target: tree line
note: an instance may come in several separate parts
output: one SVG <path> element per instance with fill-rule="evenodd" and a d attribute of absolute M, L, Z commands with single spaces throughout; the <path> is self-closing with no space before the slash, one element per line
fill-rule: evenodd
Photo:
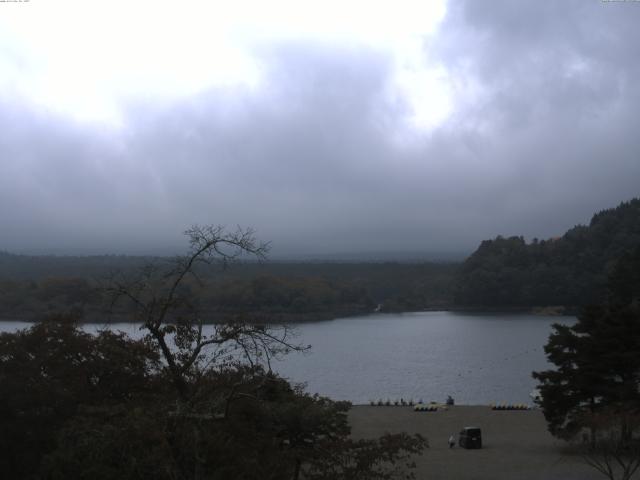
<path fill-rule="evenodd" d="M 132 320 L 140 324 L 146 336 L 138 341 L 108 329 L 91 336 L 78 328 L 78 319 L 68 314 L 53 316 L 22 331 L 0 334 L 0 470 L 6 478 L 19 479 L 211 479 L 327 479 L 332 480 L 413 478 L 411 457 L 426 448 L 426 440 L 418 435 L 399 434 L 360 440 L 351 438 L 347 415 L 350 404 L 306 393 L 301 385 L 293 385 L 271 372 L 271 359 L 309 347 L 295 343 L 288 326 L 254 324 L 239 316 L 214 325 L 204 325 L 199 304 L 190 293 L 187 282 L 207 283 L 200 274 L 218 260 L 231 261 L 242 252 L 261 257 L 266 251 L 246 229 L 230 233 L 219 227 L 195 227 L 186 232 L 191 244 L 187 254 L 165 262 L 147 264 L 136 270 L 113 274 L 104 290 L 114 308 L 125 302 Z"/>
<path fill-rule="evenodd" d="M 640 198 L 621 203 L 618 207 L 595 214 L 588 226 L 579 225 L 566 232 L 563 236 L 546 240 L 533 239 L 528 244 L 523 237 L 498 237 L 492 240 L 483 241 L 476 251 L 463 263 L 457 276 L 454 297 L 457 306 L 506 307 L 523 307 L 555 305 L 568 307 L 577 311 L 581 307 L 604 300 L 606 293 L 607 278 L 617 260 L 640 244 Z"/>
<path fill-rule="evenodd" d="M 201 284 L 194 278 L 185 279 L 182 288 L 191 292 L 210 321 L 216 321 L 241 312 L 258 318 L 268 316 L 284 321 L 311 320 L 370 313 L 380 305 L 383 311 L 402 311 L 441 308 L 451 304 L 451 286 L 457 265 L 444 263 L 306 263 L 254 262 L 240 261 L 227 270 L 216 269 L 197 272 L 208 282 Z M 113 272 L 134 272 L 146 264 L 171 262 L 167 257 L 31 257 L 0 253 L 0 319 L 36 320 L 44 315 L 63 312 L 81 315 L 85 321 L 104 321 L 106 300 L 101 287 L 105 285 Z M 128 314 L 124 305 L 119 310 L 111 313 L 123 318 Z"/>
<path fill-rule="evenodd" d="M 382 311 L 393 312 L 459 308 L 529 308 L 539 306 L 563 306 L 571 313 L 605 296 L 607 278 L 617 259 L 640 244 L 640 199 L 634 199 L 615 208 L 596 213 L 588 226 L 578 225 L 557 238 L 527 242 L 523 237 L 499 237 L 484 241 L 462 264 L 429 262 L 414 263 L 250 262 L 243 259 L 232 269 L 200 272 L 215 288 L 204 289 L 195 282 L 186 281 L 184 287 L 192 290 L 212 318 L 243 311 L 259 315 L 276 315 L 287 321 L 329 318 L 370 312 L 379 305 Z M 82 312 L 88 321 L 103 316 L 102 299 L 95 290 L 114 271 L 133 271 L 150 262 L 162 262 L 168 259 L 157 257 L 99 256 L 83 257 L 33 257 L 0 252 L 0 318 L 33 320 L 41 315 L 65 309 Z"/>
<path fill-rule="evenodd" d="M 608 281 L 605 301 L 584 308 L 573 325 L 555 324 L 545 351 L 549 360 L 557 368 L 532 374 L 540 384 L 541 404 L 551 434 L 578 444 L 579 450 L 589 464 L 612 480 L 617 478 L 629 480 L 640 467 L 640 246 L 620 258 L 612 270 Z"/>

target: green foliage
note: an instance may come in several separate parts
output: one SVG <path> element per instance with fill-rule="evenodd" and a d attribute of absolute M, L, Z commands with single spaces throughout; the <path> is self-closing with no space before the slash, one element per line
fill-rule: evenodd
<path fill-rule="evenodd" d="M 136 403 L 153 389 L 154 377 L 159 368 L 158 355 L 144 342 L 130 340 L 122 334 L 105 331 L 94 337 L 79 330 L 72 319 L 56 317 L 35 325 L 28 330 L 12 334 L 4 333 L 0 335 L 0 414 L 2 429 L 0 440 L 0 471 L 13 473 L 8 478 L 26 478 L 38 469 L 42 456 L 54 448 L 56 434 L 63 425 L 77 414 L 80 405 L 103 405 Z"/>
<path fill-rule="evenodd" d="M 613 209 L 603 211 L 593 216 L 589 226 L 576 226 L 559 238 L 526 243 L 522 236 L 483 241 L 479 247 L 463 264 L 458 275 L 454 303 L 461 305 L 491 307 L 522 307 L 556 305 L 578 307 L 605 300 L 607 277 L 616 261 L 626 253 L 640 245 L 640 199 L 634 199 Z"/>
<path fill-rule="evenodd" d="M 130 479 L 174 479 L 177 469 L 173 459 L 173 453 L 161 412 L 151 405 L 132 407 L 125 405 L 118 405 L 109 407 L 80 407 L 77 415 L 68 420 L 57 432 L 55 446 L 42 460 L 40 471 L 42 475 L 53 480 L 65 480 L 70 478 L 91 480 Z"/>
<path fill-rule="evenodd" d="M 585 428 L 591 428 L 594 438 L 594 416 L 602 413 L 613 414 L 636 415 L 640 412 L 640 277 L 634 267 L 640 260 L 640 247 L 632 253 L 624 256 L 613 270 L 607 304 L 585 308 L 574 326 L 555 325 L 545 350 L 550 361 L 557 366 L 556 370 L 534 372 L 533 377 L 539 380 L 542 397 L 541 404 L 551 432 L 559 437 L 571 438 Z"/>
<path fill-rule="evenodd" d="M 215 285 L 209 290 L 204 292 L 201 300 L 207 309 L 228 313 L 253 311 L 268 314 L 281 314 L 285 313 L 302 314 L 343 311 L 370 312 L 374 305 L 372 300 L 364 288 L 348 284 L 342 284 L 315 277 L 287 278 L 262 275 L 255 278 L 223 282 Z"/>
<path fill-rule="evenodd" d="M 444 307 L 452 303 L 452 282 L 456 265 L 431 263 L 412 264 L 390 263 L 240 263 L 235 268 L 225 271 L 199 268 L 198 275 L 208 283 L 205 288 L 194 278 L 186 278 L 182 288 L 190 293 L 207 322 L 222 321 L 239 313 L 291 322 L 371 313 L 379 303 L 384 311 L 405 311 Z M 103 320 L 106 300 L 98 288 L 105 282 L 97 281 L 112 271 L 135 272 L 143 265 L 141 257 L 29 257 L 0 253 L 0 318 L 12 320 L 34 320 L 56 312 L 65 312 L 80 315 L 87 321 L 99 321 Z M 111 312 L 113 317 L 125 320 L 131 311 L 130 306 L 124 304 Z M 154 259 L 159 263 L 167 263 L 167 259 Z"/>
<path fill-rule="evenodd" d="M 289 327 L 244 322 L 239 318 L 204 328 L 191 278 L 197 278 L 199 287 L 207 288 L 195 267 L 219 261 L 225 263 L 245 253 L 262 258 L 268 245 L 256 242 L 250 229 L 228 233 L 220 226 L 195 226 L 185 232 L 191 245 L 187 254 L 166 262 L 147 264 L 134 275 L 114 274 L 107 289 L 114 305 L 123 299 L 146 335 L 144 341 L 133 342 L 123 334 L 104 331 L 94 337 L 79 330 L 74 321 L 59 317 L 20 332 L 0 335 L 0 420 L 4 428 L 0 433 L 1 470 L 11 478 L 146 479 L 267 479 L 332 478 L 336 479 L 409 477 L 410 456 L 421 452 L 427 443 L 419 436 L 398 435 L 359 441 L 350 440 L 346 414 L 350 404 L 307 394 L 270 372 L 271 359 L 288 352 L 307 348 L 291 343 Z M 257 279 L 250 288 L 258 302 L 283 302 L 282 292 L 270 279 Z M 332 290 L 322 283 L 316 286 L 322 302 L 332 301 Z"/>
<path fill-rule="evenodd" d="M 237 479 L 329 478 L 340 479 L 387 479 L 410 473 L 410 456 L 421 452 L 427 443 L 419 436 L 389 435 L 373 440 L 352 440 L 347 420 L 348 403 L 311 395 L 259 367 L 239 366 L 203 370 L 200 375 L 189 377 L 191 395 L 188 402 L 183 402 L 158 361 L 158 354 L 144 342 L 131 340 L 123 334 L 106 331 L 94 336 L 81 332 L 75 323 L 59 317 L 36 325 L 27 330 L 0 336 L 0 414 L 3 428 L 0 432 L 0 466 L 6 478 L 95 479 L 174 479 L 178 478 Z"/>

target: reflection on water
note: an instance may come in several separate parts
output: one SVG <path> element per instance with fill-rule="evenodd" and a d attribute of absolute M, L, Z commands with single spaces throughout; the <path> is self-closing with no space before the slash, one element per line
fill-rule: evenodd
<path fill-rule="evenodd" d="M 553 323 L 572 323 L 575 319 L 568 317 L 547 317 L 516 314 L 465 314 L 449 312 L 422 312 L 399 314 L 381 314 L 300 324 L 297 329 L 299 343 L 313 345 L 310 354 L 292 354 L 274 365 L 274 369 L 295 382 L 306 382 L 310 392 L 363 404 L 380 398 L 444 401 L 447 395 L 453 396 L 457 403 L 480 404 L 495 402 L 525 403 L 530 401 L 529 394 L 535 385 L 530 371 L 548 368 L 543 350 Z M 134 337 L 140 337 L 138 324 L 111 324 L 111 328 L 122 330 Z M 12 331 L 29 325 L 20 322 L 0 322 L 0 331 Z M 86 325 L 86 330 L 95 331 L 103 325 Z"/>

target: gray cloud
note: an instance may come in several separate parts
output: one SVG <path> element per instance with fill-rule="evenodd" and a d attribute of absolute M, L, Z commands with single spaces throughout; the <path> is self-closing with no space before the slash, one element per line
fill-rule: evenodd
<path fill-rule="evenodd" d="M 587 221 L 592 213 L 638 194 L 640 137 L 634 116 L 639 106 L 638 62 L 632 51 L 640 38 L 634 27 L 640 18 L 640 5 L 593 2 L 453 2 L 439 34 L 429 40 L 430 61 L 439 61 L 449 73 L 454 93 L 454 110 L 443 125 L 403 143 L 393 136 L 406 127 L 410 107 L 389 94 L 394 63 L 386 54 L 371 49 L 292 41 L 256 50 L 265 75 L 258 89 L 240 87 L 212 89 L 191 98 L 163 104 L 129 102 L 121 131 L 74 122 L 19 101 L 5 98 L 0 102 L 0 248 L 23 250 L 143 251 L 183 244 L 179 232 L 192 223 L 242 224 L 256 227 L 261 238 L 273 241 L 275 253 L 319 253 L 356 251 L 417 251 L 472 250 L 479 240 L 505 233 L 544 237 L 559 234 L 576 223 Z"/>
<path fill-rule="evenodd" d="M 504 229 L 515 234 L 515 229 L 529 235 L 551 235 L 555 229 L 557 233 L 579 221 L 586 221 L 592 212 L 638 194 L 639 169 L 637 123 L 633 121 L 638 105 L 638 62 L 631 51 L 639 36 L 633 25 L 640 17 L 640 10 L 636 5 L 599 2 L 492 2 L 491 7 L 470 1 L 453 3 L 435 51 L 462 85 L 478 85 L 479 92 L 460 104 L 457 117 L 450 126 L 473 140 L 478 160 L 486 166 L 488 176 L 498 176 L 503 205 L 495 210 L 505 218 Z"/>

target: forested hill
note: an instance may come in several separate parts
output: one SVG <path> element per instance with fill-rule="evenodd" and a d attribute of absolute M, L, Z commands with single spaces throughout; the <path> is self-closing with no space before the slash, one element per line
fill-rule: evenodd
<path fill-rule="evenodd" d="M 241 262 L 226 269 L 216 266 L 198 273 L 205 285 L 201 286 L 187 280 L 185 284 L 198 299 L 199 307 L 207 319 L 216 320 L 222 316 L 242 313 L 284 321 L 298 321 L 370 313 L 380 304 L 383 311 L 410 311 L 448 307 L 452 302 L 452 283 L 459 264 L 439 263 L 331 263 Z M 71 311 L 82 314 L 85 321 L 100 321 L 104 316 L 104 308 L 108 303 L 96 287 L 104 284 L 113 272 L 120 271 L 134 278 L 141 267 L 150 263 L 162 266 L 171 259 L 156 257 L 101 256 L 85 257 L 26 256 L 0 252 L 0 319 L 35 320 L 50 314 Z"/>
<path fill-rule="evenodd" d="M 454 302 L 460 306 L 505 307 L 524 307 L 557 305 L 576 307 L 600 302 L 605 294 L 606 279 L 615 261 L 640 245 L 640 199 L 636 198 L 615 208 L 602 211 L 594 215 L 588 226 L 579 225 L 566 232 L 562 237 L 545 240 L 534 239 L 531 243 L 526 243 L 523 237 L 498 238 L 484 241 L 479 247 L 463 264 L 458 275 Z"/>

